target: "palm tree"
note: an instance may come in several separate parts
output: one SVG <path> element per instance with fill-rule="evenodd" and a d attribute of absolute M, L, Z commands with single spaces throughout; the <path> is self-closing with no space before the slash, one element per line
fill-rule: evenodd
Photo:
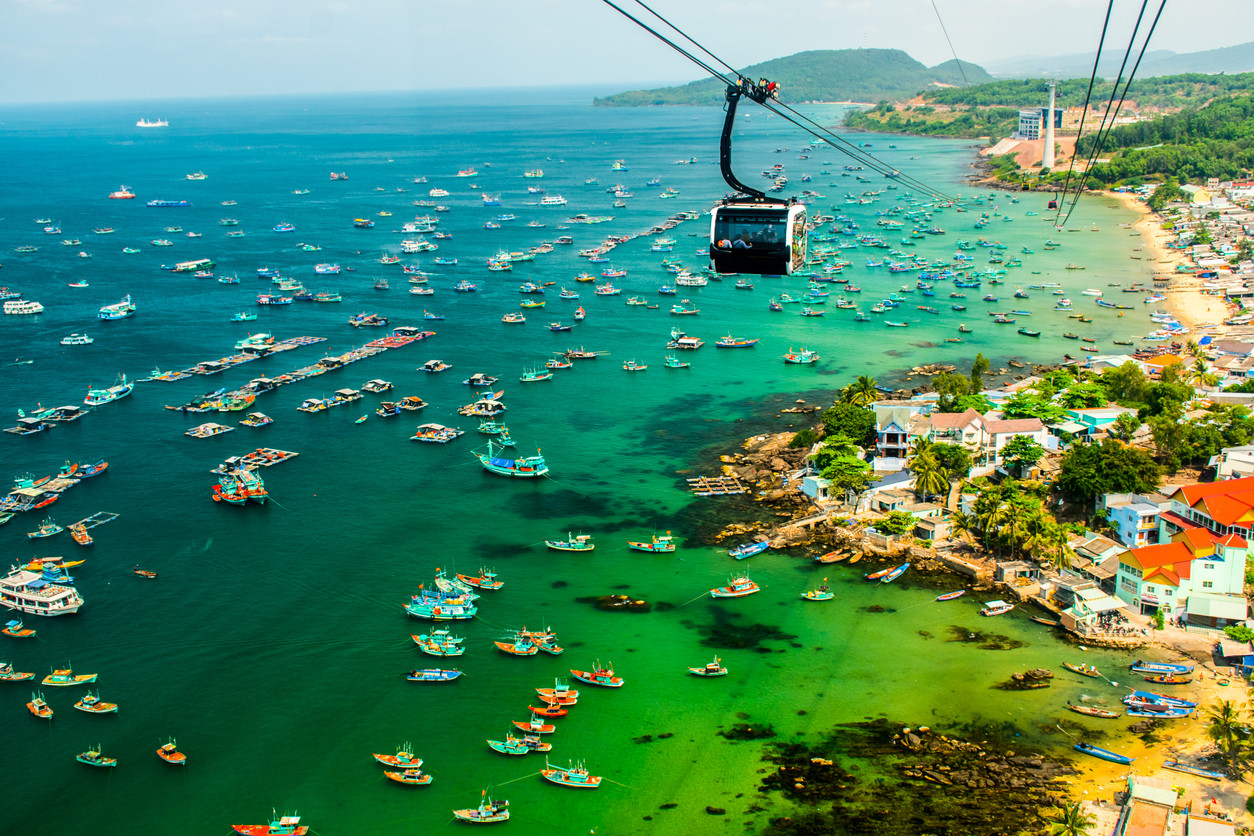
<path fill-rule="evenodd" d="M 876 386 L 876 381 L 872 376 L 862 375 L 842 390 L 842 397 L 845 402 L 858 406 L 867 406 L 879 398 L 879 392 Z"/>
<path fill-rule="evenodd" d="M 1070 532 L 1067 527 L 1056 523 L 1049 528 L 1045 537 L 1045 543 L 1052 567 L 1058 572 L 1071 567 L 1073 552 L 1069 545 L 1069 536 Z"/>
<path fill-rule="evenodd" d="M 1051 822 L 1049 832 L 1053 836 L 1086 836 L 1091 833 L 1096 820 L 1084 811 L 1080 802 L 1064 805 L 1060 810 L 1058 817 Z"/>
<path fill-rule="evenodd" d="M 975 541 L 974 534 L 979 528 L 978 518 L 973 514 L 968 514 L 961 511 L 951 513 L 950 521 L 951 531 L 970 546 L 974 546 Z"/>
<path fill-rule="evenodd" d="M 1207 722 L 1205 732 L 1208 738 L 1216 744 L 1220 754 L 1226 760 L 1229 775 L 1239 776 L 1244 770 L 1245 761 L 1251 750 L 1251 729 L 1236 702 L 1231 700 L 1222 700 L 1215 706 L 1206 708 L 1204 715 Z"/>
<path fill-rule="evenodd" d="M 914 439 L 910 446 L 909 457 L 914 458 L 929 452 L 935 443 L 927 436 L 919 436 Z"/>
<path fill-rule="evenodd" d="M 925 499 L 930 495 L 940 495 L 949 489 L 949 480 L 948 473 L 939 464 L 931 452 L 923 452 L 910 460 L 910 468 L 915 477 L 914 492 Z"/>

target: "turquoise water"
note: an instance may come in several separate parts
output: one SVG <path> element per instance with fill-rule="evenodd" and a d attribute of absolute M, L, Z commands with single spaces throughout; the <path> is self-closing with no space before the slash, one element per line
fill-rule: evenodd
<path fill-rule="evenodd" d="M 438 830 L 490 784 L 513 803 L 512 832 L 715 833 L 728 825 L 703 807 L 726 806 L 731 822 L 765 820 L 750 813 L 761 746 L 715 736 L 735 722 L 772 723 L 780 739 L 817 737 L 833 724 L 883 715 L 908 723 L 1007 722 L 1035 743 L 1066 697 L 1097 687 L 1060 678 L 1051 690 L 1013 695 L 988 686 L 1037 664 L 1059 670 L 1069 651 L 1018 612 L 993 626 L 1026 646 L 1000 652 L 946 639 L 985 627 L 975 599 L 934 604 L 939 588 L 909 574 L 888 588 L 863 584 L 859 567 L 827 567 L 837 600 L 815 605 L 797 597 L 822 576 L 809 563 L 770 553 L 748 561 L 762 594 L 719 603 L 700 596 L 741 565 L 696 541 L 726 508 L 760 513 L 743 500 L 692 500 L 682 472 L 703 471 L 797 395 L 829 392 L 857 373 L 883 376 L 921 362 L 1053 358 L 1077 346 L 1060 332 L 1081 327 L 1099 342 L 1149 330 L 1144 312 L 1097 310 L 1079 290 L 1149 277 L 1124 227 L 1132 215 L 1097 199 L 1081 204 L 1066 235 L 1041 222 L 1035 197 L 937 214 L 948 234 L 919 240 L 918 249 L 947 258 L 959 237 L 1037 249 L 997 291 L 1001 309 L 1030 309 L 1039 341 L 989 323 L 974 289 L 961 320 L 943 293 L 907 302 L 890 316 L 911 321 L 909 330 L 854 323 L 849 310 L 814 319 L 766 310 L 773 293 L 804 294 L 805 280 L 758 278 L 751 292 L 718 282 L 684 293 L 702 309 L 699 317 L 673 318 L 655 288 L 668 278 L 645 237 L 612 252 L 625 295 L 599 298 L 573 276 L 592 267 L 576 255 L 611 234 L 641 233 L 680 209 L 702 210 L 725 191 L 715 161 L 719 110 L 598 110 L 572 95 L 477 99 L 378 97 L 171 102 L 164 131 L 131 127 L 152 105 L 11 108 L 0 112 L 0 153 L 14 165 L 0 194 L 0 281 L 45 304 L 45 314 L 0 321 L 0 357 L 35 360 L 31 365 L 0 365 L 0 411 L 80 401 L 88 386 L 224 356 L 249 331 L 328 337 L 327 342 L 245 364 L 214 377 L 139 384 L 133 396 L 43 435 L 0 438 L 1 459 L 13 476 L 107 457 L 109 472 L 70 491 L 49 510 L 62 525 L 104 509 L 121 513 L 86 551 L 65 537 L 29 542 L 39 518 L 28 513 L 0 530 L 10 563 L 47 553 L 88 559 L 74 571 L 87 604 L 77 617 L 38 621 L 38 639 L 0 643 L 0 658 L 41 676 L 52 666 L 100 673 L 100 696 L 121 706 L 118 716 L 92 717 L 71 709 L 80 689 L 44 689 L 57 717 L 48 724 L 26 714 L 27 686 L 0 685 L 8 738 L 0 759 L 31 790 L 10 800 L 13 829 L 69 834 L 88 818 L 97 833 L 215 832 L 294 808 L 321 834 Z M 423 325 L 423 308 L 446 316 L 432 338 L 257 398 L 274 425 L 198 440 L 181 433 L 208 419 L 230 424 L 243 415 L 184 415 L 161 409 L 217 388 L 291 370 L 379 336 L 345 324 L 349 314 L 376 310 L 398 324 Z M 468 640 L 461 681 L 441 686 L 406 683 L 406 670 L 437 665 L 409 640 L 427 624 L 405 618 L 400 608 L 438 566 L 468 572 L 494 566 L 507 586 L 484 597 L 477 621 L 453 627 Z M 607 784 L 587 794 L 548 785 L 534 775 L 544 757 L 506 758 L 488 750 L 556 675 L 610 661 L 628 684 L 618 691 L 588 689 L 553 737 L 555 764 L 582 758 Z M 796 160 L 807 138 L 760 114 L 743 124 L 736 157 L 742 179 L 777 162 L 866 230 L 907 190 L 885 191 L 873 205 L 845 205 L 842 195 L 884 186 L 838 175 L 846 160 L 827 150 Z M 482 439 L 454 410 L 474 397 L 461 381 L 477 370 L 499 376 L 518 449 L 543 448 L 552 477 L 534 484 L 489 476 L 469 453 Z M 399 268 L 376 260 L 399 249 L 401 222 L 431 209 L 412 205 L 432 187 L 448 188 L 439 254 L 459 257 L 457 267 L 438 267 L 423 253 L 435 296 L 411 296 Z M 945 191 L 959 192 L 973 155 L 970 143 L 866 136 L 887 161 Z M 301 454 L 263 472 L 273 501 L 265 507 L 220 507 L 210 501 L 212 466 L 263 444 Z M 313 416 L 295 411 L 300 401 L 375 378 L 430 402 L 422 413 L 353 423 L 385 396 Z M 255 308 L 259 266 L 279 267 L 314 290 L 339 290 L 344 303 Z M 414 791 L 387 782 L 369 756 L 410 740 L 436 781 Z M 565 656 L 519 659 L 498 653 L 490 641 L 543 622 L 558 630 Z M 500 323 L 527 279 L 579 289 L 578 303 L 555 298 L 521 326 Z M 1052 312 L 1052 296 L 1006 301 L 1015 286 L 1058 280 L 1094 322 L 1083 327 Z M 611 352 L 537 384 L 515 382 L 523 370 L 573 345 Z M 864 269 L 867 250 L 849 250 L 862 309 L 914 277 Z M 503 274 L 482 265 L 497 249 L 520 250 L 563 233 L 576 242 Z M 685 371 L 662 367 L 669 330 L 678 325 L 708 341 Z M 238 286 L 161 271 L 159 265 L 205 256 L 242 278 Z M 655 604 L 649 613 L 604 612 L 576 599 L 625 592 Z M 673 557 L 628 552 L 625 541 L 672 529 L 682 545 Z M 467 436 L 442 447 L 408 441 L 418 422 L 461 425 Z M 599 548 L 588 556 L 546 551 L 541 542 L 569 531 L 592 533 Z M 697 268 L 705 221 L 678 226 L 673 256 Z M 89 770 L 72 757 L 97 741 L 122 763 L 115 771 Z M 94 311 L 130 292 L 140 309 L 133 319 L 100 323 Z M 158 761 L 152 750 L 173 735 L 191 762 L 180 772 Z M 765 642 L 743 649 L 704 644 L 716 626 Z M 779 355 L 803 344 L 824 354 L 816 367 L 784 366 Z M 684 674 L 717 654 L 732 673 L 710 681 Z M 711 343 L 726 333 L 762 338 L 753 350 L 719 351 Z M 547 330 L 580 303 L 589 317 L 569 335 Z M 576 212 L 615 217 L 606 224 L 555 229 Z M 540 207 L 528 184 L 568 198 L 566 207 Z M 48 815 L 49 800 L 73 798 L 74 822 Z M 636 193 L 620 210 L 605 189 L 619 181 Z M 644 182 L 656 176 L 681 195 L 664 201 Z M 440 376 L 415 371 L 433 357 L 454 364 Z M 335 261 L 354 271 L 316 277 L 313 264 Z M 72 330 L 95 336 L 92 346 L 57 345 Z M 944 343 L 962 321 L 977 329 L 964 344 Z M 192 200 L 186 209 L 146 208 L 151 198 Z M 135 562 L 161 572 L 156 583 L 129 574 Z M 224 217 L 239 219 L 245 238 L 225 238 Z M 657 311 L 623 304 L 632 293 L 660 303 Z M 133 202 L 106 199 L 123 182 L 138 194 Z M 496 231 L 482 225 L 504 211 L 519 216 Z M 232 312 L 258 309 L 256 323 L 230 323 Z M 450 292 L 462 277 L 480 283 L 476 294 Z M 474 164 L 478 192 L 453 175 Z M 502 194 L 502 207 L 482 207 L 479 191 Z M 808 109 L 821 122 L 840 118 L 831 106 Z M 63 235 L 44 235 L 36 217 L 59 223 Z M 650 365 L 644 374 L 622 371 L 627 358 Z M 997 212 L 986 229 L 971 228 L 981 212 Z M 354 217 L 374 217 L 375 229 L 354 229 Z M 1064 248 L 1042 252 L 1051 233 Z"/>

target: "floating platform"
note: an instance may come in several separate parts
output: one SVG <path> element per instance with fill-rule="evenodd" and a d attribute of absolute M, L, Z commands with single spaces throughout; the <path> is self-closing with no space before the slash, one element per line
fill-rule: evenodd
<path fill-rule="evenodd" d="M 710 477 L 702 476 L 687 479 L 690 490 L 697 496 L 723 496 L 743 494 L 748 492 L 747 488 L 743 485 L 737 477 L 729 476 Z"/>
<path fill-rule="evenodd" d="M 93 528 L 118 518 L 119 514 L 110 512 L 99 512 L 72 524 L 75 526 L 81 526 L 85 529 Z"/>
<path fill-rule="evenodd" d="M 185 379 L 193 375 L 210 375 L 219 373 L 229 368 L 267 356 L 301 347 L 326 341 L 326 337 L 300 336 L 274 343 L 254 352 L 243 352 L 209 361 L 204 361 L 186 369 L 164 373 L 148 380 L 172 381 Z"/>
<path fill-rule="evenodd" d="M 222 474 L 231 470 L 242 469 L 252 470 L 261 467 L 268 467 L 299 456 L 298 452 L 281 450 L 274 448 L 258 448 L 254 451 L 238 456 L 230 457 L 221 465 L 209 472 L 216 474 Z"/>

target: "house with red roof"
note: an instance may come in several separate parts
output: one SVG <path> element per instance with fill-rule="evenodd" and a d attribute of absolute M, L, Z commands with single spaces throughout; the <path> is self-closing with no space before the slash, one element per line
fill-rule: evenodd
<path fill-rule="evenodd" d="M 1116 595 L 1144 613 L 1162 609 L 1171 617 L 1184 616 L 1190 623 L 1216 627 L 1245 620 L 1248 609 L 1244 593 L 1245 571 L 1251 526 L 1254 526 L 1254 478 L 1177 486 L 1164 491 L 1172 506 L 1160 515 L 1160 544 L 1130 549 L 1120 556 L 1116 579 Z"/>

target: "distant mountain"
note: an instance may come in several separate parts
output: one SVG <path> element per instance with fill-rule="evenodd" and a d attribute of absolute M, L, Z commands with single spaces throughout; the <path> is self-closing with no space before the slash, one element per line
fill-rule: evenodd
<path fill-rule="evenodd" d="M 1254 42 L 1234 46 L 1181 54 L 1166 50 L 1148 52 L 1137 71 L 1137 77 L 1149 77 L 1190 73 L 1237 73 L 1254 71 Z M 1066 78 L 1088 77 L 1092 70 L 1095 53 L 1051 57 L 1031 56 L 985 63 L 988 70 L 997 77 Z M 1114 78 L 1123 59 L 1123 52 L 1105 51 L 1099 66 L 1099 77 Z"/>
<path fill-rule="evenodd" d="M 974 84 L 990 81 L 992 77 L 982 68 L 972 63 L 951 61 L 929 68 L 902 51 L 891 49 L 810 50 L 747 67 L 740 72 L 753 79 L 766 78 L 781 84 L 781 97 L 788 102 L 815 101 L 858 101 L 862 102 L 897 101 L 908 99 L 929 87 L 937 85 L 964 85 L 964 81 Z M 593 100 L 599 106 L 715 105 L 724 101 L 725 85 L 717 79 L 707 78 L 680 86 L 626 92 Z"/>

